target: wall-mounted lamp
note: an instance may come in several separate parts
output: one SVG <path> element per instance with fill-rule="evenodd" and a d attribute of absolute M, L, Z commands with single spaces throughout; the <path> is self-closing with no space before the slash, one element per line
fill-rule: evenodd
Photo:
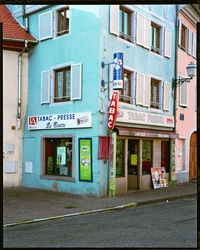
<path fill-rule="evenodd" d="M 186 68 L 187 69 L 187 73 L 189 77 L 190 78 L 180 78 L 179 76 L 179 79 L 173 79 L 173 88 L 175 87 L 179 87 L 181 85 L 185 82 L 190 81 L 196 74 L 196 64 L 195 66 L 194 62 L 190 62 Z"/>

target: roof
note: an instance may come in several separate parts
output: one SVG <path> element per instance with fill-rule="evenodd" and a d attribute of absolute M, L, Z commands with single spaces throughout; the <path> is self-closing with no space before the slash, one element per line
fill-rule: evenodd
<path fill-rule="evenodd" d="M 26 31 L 27 30 L 20 25 L 20 24 L 14 17 L 6 5 L 0 5 L 0 22 L 4 23 L 3 24 L 3 49 L 20 50 L 24 47 L 24 41 L 27 40 L 28 42 L 28 49 L 37 43 L 37 41 L 30 33 Z"/>

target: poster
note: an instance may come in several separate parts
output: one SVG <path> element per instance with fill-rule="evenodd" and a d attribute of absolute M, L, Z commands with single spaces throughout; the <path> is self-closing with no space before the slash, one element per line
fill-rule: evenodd
<path fill-rule="evenodd" d="M 161 187 L 160 183 L 160 179 L 161 171 L 162 173 L 161 167 L 157 167 L 159 168 L 151 168 L 151 173 L 152 177 L 153 187 L 154 189 L 159 188 Z"/>
<path fill-rule="evenodd" d="M 137 165 L 137 154 L 131 154 L 131 165 Z"/>
<path fill-rule="evenodd" d="M 161 188 L 164 187 L 168 187 L 168 184 L 166 176 L 166 172 L 165 167 L 162 167 L 161 170 L 160 180 L 160 184 Z"/>
<path fill-rule="evenodd" d="M 65 165 L 66 163 L 66 147 L 57 147 L 57 164 L 61 165 Z"/>
<path fill-rule="evenodd" d="M 110 137 L 109 152 L 109 196 L 111 197 L 115 197 L 116 187 L 116 134 L 117 133 L 114 132 L 110 133 Z"/>
<path fill-rule="evenodd" d="M 82 181 L 92 181 L 92 139 L 90 138 L 86 138 L 88 139 L 79 139 L 79 180 Z"/>

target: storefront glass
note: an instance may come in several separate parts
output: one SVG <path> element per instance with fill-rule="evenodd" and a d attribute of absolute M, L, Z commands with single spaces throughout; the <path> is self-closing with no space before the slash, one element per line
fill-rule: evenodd
<path fill-rule="evenodd" d="M 123 139 L 117 139 L 117 143 L 116 158 L 116 177 L 123 177 L 125 172 L 124 169 L 124 150 L 125 140 Z"/>
<path fill-rule="evenodd" d="M 72 175 L 72 156 L 73 158 L 72 151 L 72 138 L 46 138 L 45 141 L 45 175 L 56 175 L 67 176 L 71 177 Z"/>
<path fill-rule="evenodd" d="M 137 175 L 138 173 L 138 140 L 133 140 L 129 139 L 128 142 L 128 174 L 131 175 Z"/>
<path fill-rule="evenodd" d="M 142 173 L 143 175 L 150 174 L 151 174 L 152 160 L 152 140 L 143 140 L 142 143 Z"/>

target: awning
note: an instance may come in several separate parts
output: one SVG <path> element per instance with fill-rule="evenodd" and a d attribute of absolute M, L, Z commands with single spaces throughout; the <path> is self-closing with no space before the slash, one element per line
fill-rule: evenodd
<path fill-rule="evenodd" d="M 154 138 L 164 138 L 162 139 L 168 138 L 172 138 L 174 139 L 179 137 L 179 135 L 177 133 L 170 131 L 155 130 L 149 129 L 135 128 L 131 127 L 127 127 L 115 126 L 115 131 L 116 131 L 118 135 L 125 136 L 143 137 Z"/>

